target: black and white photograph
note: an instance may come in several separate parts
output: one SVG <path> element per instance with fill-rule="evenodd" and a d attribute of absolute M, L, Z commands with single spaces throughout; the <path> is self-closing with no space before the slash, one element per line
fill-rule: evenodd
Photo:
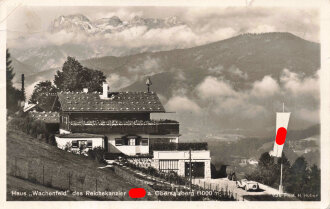
<path fill-rule="evenodd" d="M 328 159 L 321 160 L 321 140 L 321 121 L 321 64 L 322 56 L 321 27 L 322 13 L 319 7 L 254 6 L 251 1 L 243 1 L 241 6 L 220 6 L 132 5 L 55 5 L 50 6 L 21 4 L 7 8 L 7 13 L 1 21 L 5 21 L 5 53 L 6 87 L 3 83 L 5 107 L 1 110 L 5 116 L 2 122 L 5 132 L 5 173 L 2 179 L 6 187 L 4 194 L 6 202 L 39 201 L 205 201 L 211 202 L 229 201 L 233 202 L 270 201 L 321 202 L 321 186 L 328 181 L 320 177 L 324 167 L 329 165 Z"/>

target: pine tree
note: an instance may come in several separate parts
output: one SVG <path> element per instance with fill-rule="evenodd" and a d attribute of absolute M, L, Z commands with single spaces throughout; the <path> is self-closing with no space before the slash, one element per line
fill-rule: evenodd
<path fill-rule="evenodd" d="M 309 186 L 308 184 L 309 191 L 308 189 L 309 194 L 311 194 L 315 196 L 315 200 L 319 200 L 320 198 L 321 188 L 321 173 L 319 168 L 315 164 L 310 168 L 309 173 Z"/>
<path fill-rule="evenodd" d="M 15 75 L 14 70 L 14 69 L 11 64 L 12 64 L 11 56 L 8 49 L 6 51 L 6 95 L 6 105 L 9 112 L 15 112 L 18 110 L 19 106 L 19 101 L 23 101 L 22 94 L 19 90 L 13 87 L 13 81 L 12 81 Z"/>
<path fill-rule="evenodd" d="M 13 87 L 13 83 L 12 81 L 15 75 L 15 73 L 13 71 L 13 67 L 11 66 L 12 60 L 11 61 L 11 56 L 8 49 L 6 51 L 6 76 L 7 88 L 9 87 Z"/>
<path fill-rule="evenodd" d="M 259 159 L 257 168 L 251 174 L 247 175 L 247 178 L 253 180 L 257 181 L 264 184 L 271 186 L 273 186 L 276 181 L 278 178 L 279 174 L 277 170 L 277 166 L 274 161 L 274 158 L 270 156 L 268 152 L 262 153 Z"/>
<path fill-rule="evenodd" d="M 290 169 L 290 172 L 289 183 L 287 187 L 287 191 L 296 195 L 297 196 L 304 194 L 308 189 L 308 176 L 307 163 L 304 157 L 298 157 L 294 163 L 292 165 Z"/>

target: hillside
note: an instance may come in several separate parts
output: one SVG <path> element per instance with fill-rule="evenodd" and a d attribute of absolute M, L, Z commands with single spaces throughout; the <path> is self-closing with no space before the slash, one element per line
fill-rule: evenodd
<path fill-rule="evenodd" d="M 154 85 L 154 90 L 166 96 L 170 96 L 177 87 L 184 85 L 190 89 L 194 87 L 199 83 L 207 76 L 221 76 L 233 83 L 235 87 L 240 89 L 249 86 L 254 81 L 262 79 L 266 74 L 278 79 L 284 67 L 293 72 L 298 72 L 306 76 L 313 75 L 320 66 L 320 48 L 319 44 L 307 41 L 289 33 L 268 33 L 266 34 L 245 34 L 228 39 L 201 46 L 191 48 L 157 52 L 149 52 L 120 57 L 109 56 L 84 60 L 80 60 L 83 65 L 87 67 L 103 71 L 111 82 L 111 86 L 117 89 L 124 88 L 124 90 L 145 90 L 144 77 L 151 76 L 152 80 L 159 81 L 159 77 L 165 76 L 163 80 L 165 86 L 161 85 Z M 52 79 L 57 67 L 49 70 L 43 75 L 27 73 L 30 77 L 27 86 L 42 79 Z M 40 55 L 49 59 L 44 62 L 51 62 L 56 56 L 48 52 Z M 64 47 L 73 50 L 66 56 L 75 56 L 76 46 L 69 45 Z M 23 63 L 31 66 L 35 61 L 31 60 Z M 87 53 L 87 51 L 77 50 L 81 53 Z M 14 62 L 14 67 L 20 68 Z"/>
<path fill-rule="evenodd" d="M 258 159 L 262 153 L 267 152 L 273 149 L 274 142 L 275 136 L 264 138 L 246 138 L 235 141 L 230 143 L 216 140 L 205 140 L 205 142 L 208 142 L 208 146 L 211 152 L 212 161 L 217 167 L 223 164 L 227 164 L 231 165 L 237 157 L 248 159 Z M 287 136 L 284 148 L 284 152 L 287 157 L 292 164 L 298 156 L 304 156 L 309 165 L 315 164 L 320 168 L 320 125 L 316 125 L 300 130 L 289 130 Z"/>
<path fill-rule="evenodd" d="M 276 111 L 280 108 L 284 101 L 288 110 L 293 112 L 290 126 L 295 129 L 302 129 L 319 123 L 318 113 L 319 105 L 317 73 L 320 67 L 320 45 L 300 38 L 291 33 L 245 34 L 228 39 L 192 48 L 180 49 L 167 51 L 149 52 L 120 57 L 115 56 L 94 58 L 80 61 L 84 66 L 104 72 L 110 85 L 110 90 L 137 91 L 146 91 L 145 78 L 150 76 L 153 83 L 151 90 L 156 92 L 167 110 L 178 114 L 166 115 L 180 121 L 182 138 L 188 140 L 204 138 L 209 134 L 219 138 L 229 138 L 224 134 L 232 133 L 233 137 L 228 137 L 232 140 L 235 135 L 263 137 L 273 133 L 273 123 Z M 34 83 L 43 80 L 53 80 L 57 67 L 43 72 L 29 75 L 26 80 L 28 96 L 32 91 Z M 251 119 L 255 122 L 250 124 Z"/>
<path fill-rule="evenodd" d="M 25 191 L 29 192 L 35 190 L 43 191 L 66 190 L 70 183 L 70 190 L 75 191 L 94 191 L 96 179 L 98 183 L 98 191 L 128 191 L 135 185 L 128 184 L 125 180 L 118 176 L 111 170 L 102 170 L 97 167 L 104 166 L 84 156 L 79 156 L 59 149 L 29 136 L 21 132 L 8 130 L 7 135 L 7 184 L 9 190 Z M 59 197 L 55 200 L 78 200 L 83 198 L 69 196 L 64 198 Z M 112 197 L 107 200 L 122 200 L 122 197 Z M 8 195 L 7 199 L 11 200 L 16 199 Z M 124 200 L 130 200 L 127 194 Z M 15 175 L 21 179 L 15 179 Z M 39 200 L 47 200 L 44 197 Z M 42 177 L 44 167 L 44 177 Z M 70 181 L 68 180 L 70 174 Z"/>
<path fill-rule="evenodd" d="M 282 71 L 285 67 L 293 72 L 297 72 L 307 76 L 313 75 L 320 66 L 319 62 L 320 52 L 319 44 L 310 42 L 288 33 L 270 33 L 268 34 L 248 34 L 239 36 L 213 43 L 197 47 L 152 53 L 145 53 L 123 57 L 110 57 L 96 58 L 82 61 L 83 65 L 96 69 L 102 70 L 107 74 L 115 73 L 122 77 L 127 78 L 132 84 L 125 88 L 129 90 L 145 90 L 144 79 L 139 78 L 146 76 L 150 76 L 156 80 L 160 77 L 159 73 L 167 74 L 164 80 L 167 85 L 159 87 L 155 90 L 164 95 L 169 96 L 176 87 L 173 83 L 178 85 L 182 82 L 190 88 L 194 87 L 199 83 L 207 76 L 217 76 L 221 75 L 226 79 L 233 83 L 236 88 L 241 89 L 247 87 L 253 82 L 257 80 L 261 80 L 265 75 L 270 75 L 278 80 Z"/>

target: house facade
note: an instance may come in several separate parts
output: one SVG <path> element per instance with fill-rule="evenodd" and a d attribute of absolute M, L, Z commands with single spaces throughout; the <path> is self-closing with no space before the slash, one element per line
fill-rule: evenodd
<path fill-rule="evenodd" d="M 80 152 L 87 153 L 89 149 L 99 148 L 103 148 L 105 147 L 104 140 L 104 136 L 102 135 L 93 134 L 79 133 L 71 133 L 69 134 L 62 134 L 55 137 L 56 139 L 57 145 L 60 149 L 69 150 L 73 152 Z"/>
<path fill-rule="evenodd" d="M 85 90 L 82 92 L 64 92 L 58 93 L 58 98 L 61 106 L 60 113 L 60 134 L 84 133 L 91 134 L 99 134 L 104 135 L 104 148 L 110 153 L 122 153 L 129 156 L 136 155 L 146 155 L 150 154 L 150 147 L 156 143 L 179 143 L 179 122 L 171 120 L 153 120 L 149 117 L 151 113 L 165 113 L 165 110 L 156 93 L 152 92 L 109 92 L 107 84 L 104 84 L 103 93 L 91 92 Z M 56 136 L 58 140 L 62 137 Z"/>
<path fill-rule="evenodd" d="M 179 142 L 179 122 L 172 120 L 157 120 L 151 119 L 151 113 L 166 113 L 166 112 L 156 93 L 148 91 L 146 92 L 110 92 L 107 84 L 103 84 L 103 93 L 91 92 L 86 89 L 81 92 L 62 92 L 58 93 L 58 99 L 60 104 L 59 121 L 59 134 L 55 137 L 59 148 L 66 149 L 71 143 L 71 149 L 78 150 L 83 146 L 87 149 L 92 149 L 96 147 L 104 148 L 107 152 L 107 156 L 121 154 L 136 159 L 144 165 L 152 166 L 164 172 L 174 171 L 183 176 L 189 175 L 190 170 L 190 166 L 187 167 L 187 162 L 192 163 L 192 174 L 198 178 L 210 178 L 210 153 L 205 147 L 200 149 L 195 147 L 194 150 L 187 146 L 181 146 Z M 187 153 L 191 154 L 187 159 Z"/>

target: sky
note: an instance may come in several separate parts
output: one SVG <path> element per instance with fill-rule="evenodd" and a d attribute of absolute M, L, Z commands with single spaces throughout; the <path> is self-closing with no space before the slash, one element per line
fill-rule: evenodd
<path fill-rule="evenodd" d="M 47 33 L 50 22 L 61 15 L 78 14 L 83 14 L 91 20 L 96 20 L 102 18 L 116 16 L 123 20 L 128 20 L 135 16 L 139 16 L 153 18 L 163 18 L 171 16 L 176 16 L 189 27 L 182 27 L 175 30 L 160 31 L 163 33 L 149 33 L 147 37 L 143 36 L 141 40 L 138 40 L 142 45 L 148 43 L 157 36 L 167 36 L 157 41 L 163 41 L 166 45 L 166 38 L 173 36 L 173 45 L 178 44 L 183 47 L 190 47 L 224 39 L 247 32 L 252 32 L 257 33 L 278 31 L 279 32 L 289 32 L 310 41 L 319 42 L 319 15 L 318 10 L 309 8 L 255 8 L 243 7 L 211 8 L 189 7 L 33 7 L 21 7 L 15 10 L 9 17 L 7 23 L 9 44 L 15 45 L 16 41 L 19 36 L 23 36 L 38 37 L 33 39 L 36 43 L 29 41 L 29 43 L 37 45 L 40 43 L 47 44 L 47 41 L 51 42 L 54 37 L 42 36 L 40 35 Z M 127 39 L 137 41 L 137 39 L 130 37 L 124 37 L 128 34 L 120 34 L 122 40 Z M 70 40 L 62 40 L 69 42 Z"/>

